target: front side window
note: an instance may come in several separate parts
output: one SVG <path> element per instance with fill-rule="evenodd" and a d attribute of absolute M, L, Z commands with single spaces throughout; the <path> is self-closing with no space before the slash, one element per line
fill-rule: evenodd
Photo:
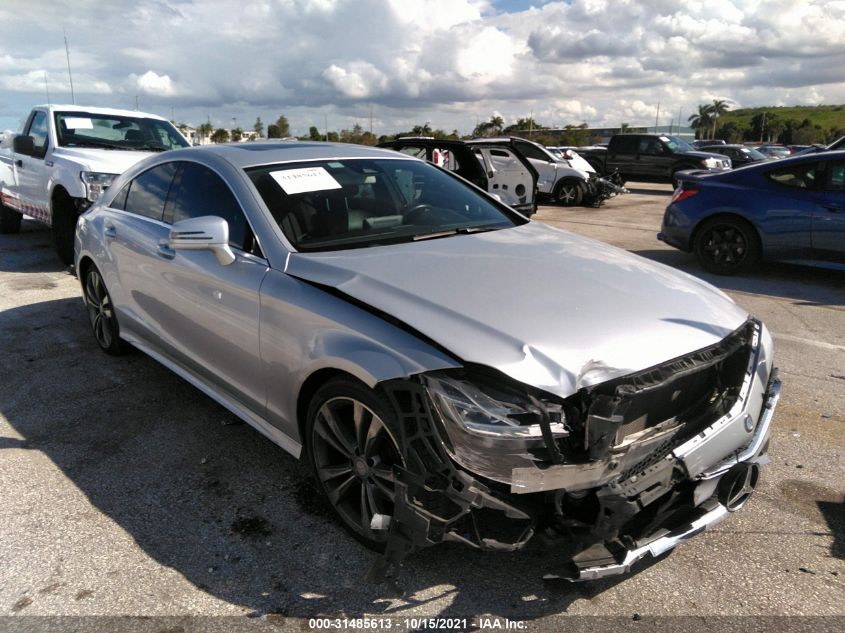
<path fill-rule="evenodd" d="M 229 244 L 244 251 L 248 229 L 247 220 L 233 193 L 220 176 L 207 167 L 191 162 L 183 162 L 178 176 L 169 197 L 163 220 L 172 223 L 185 219 L 206 216 L 218 216 L 226 220 L 229 226 Z"/>
<path fill-rule="evenodd" d="M 126 211 L 156 220 L 162 220 L 165 203 L 167 199 L 177 164 L 173 162 L 168 162 L 149 169 L 138 176 L 130 183 L 124 206 Z M 120 198 L 123 192 L 121 191 L 116 198 Z"/>
<path fill-rule="evenodd" d="M 767 172 L 767 177 L 776 183 L 788 187 L 806 189 L 815 189 L 817 181 L 817 163 L 802 163 L 784 168 L 774 170 Z"/>
<path fill-rule="evenodd" d="M 34 156 L 44 156 L 48 145 L 48 131 L 47 114 L 42 111 L 36 111 L 31 121 L 27 135 L 33 137 Z"/>
<path fill-rule="evenodd" d="M 92 147 L 110 149 L 149 151 L 160 151 L 190 146 L 187 142 L 169 122 L 152 118 L 78 112 L 55 112 L 55 118 L 59 146 L 70 147 Z"/>
<path fill-rule="evenodd" d="M 503 205 L 498 205 L 451 175 L 420 161 L 374 159 L 349 159 L 272 165 L 248 169 L 248 174 L 275 220 L 294 247 L 303 251 L 319 251 L 366 247 L 389 243 L 405 242 L 513 227 L 527 221 Z"/>
<path fill-rule="evenodd" d="M 834 162 L 829 164 L 828 174 L 829 174 L 825 188 L 827 191 L 840 192 L 845 191 L 845 162 Z"/>
<path fill-rule="evenodd" d="M 694 151 L 694 148 L 681 138 L 673 136 L 661 136 L 660 139 L 673 153 L 687 152 Z"/>

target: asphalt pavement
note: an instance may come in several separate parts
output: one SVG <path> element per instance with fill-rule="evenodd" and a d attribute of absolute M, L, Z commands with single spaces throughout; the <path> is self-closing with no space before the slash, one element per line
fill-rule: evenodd
<path fill-rule="evenodd" d="M 554 630 L 564 615 L 578 629 L 648 620 L 683 630 L 717 616 L 768 616 L 783 628 L 813 621 L 818 631 L 844 620 L 788 620 L 782 616 L 845 616 L 845 273 L 783 264 L 765 264 L 740 277 L 718 277 L 702 272 L 692 256 L 670 248 L 654 239 L 670 194 L 669 186 L 628 184 L 632 191 L 597 208 L 541 207 L 538 220 L 610 243 L 713 282 L 771 328 L 784 387 L 775 418 L 771 456 L 755 495 L 743 510 L 659 560 L 646 563 L 627 576 L 585 584 L 544 583 L 542 573 L 557 564 L 553 553 L 537 550 L 510 554 L 478 553 L 456 545 L 439 546 L 409 557 L 396 586 L 369 584 L 364 578 L 375 558 L 334 523 L 299 462 L 141 352 L 117 358 L 100 353 L 89 330 L 77 280 L 57 263 L 47 228 L 25 219 L 21 235 L 0 236 L 0 630 L 93 630 L 113 616 L 146 616 L 132 623 L 161 630 L 238 630 L 242 626 L 313 629 L 311 618 L 388 617 L 396 630 L 451 629 L 448 622 L 420 624 L 421 617 L 470 619 L 463 628 L 482 628 L 481 616 L 524 624 L 522 630 Z M 763 620 L 723 620 L 719 628 L 730 631 L 733 622 L 759 622 Z"/>

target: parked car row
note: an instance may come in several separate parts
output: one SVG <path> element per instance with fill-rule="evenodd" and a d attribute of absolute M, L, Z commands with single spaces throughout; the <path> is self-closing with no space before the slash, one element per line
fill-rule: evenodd
<path fill-rule="evenodd" d="M 483 189 L 487 190 L 523 213 L 532 214 L 539 198 L 566 206 L 588 205 L 597 207 L 607 198 L 625 191 L 622 187 L 607 179 L 599 178 L 590 164 L 571 150 L 565 153 L 557 152 L 529 140 L 516 137 L 483 138 L 466 141 L 447 141 L 424 137 L 404 137 L 396 140 L 382 143 L 378 147 L 388 148 L 426 159 L 461 175 Z M 533 174 L 533 186 L 529 187 L 526 179 Z M 477 163 L 468 158 L 475 155 Z"/>

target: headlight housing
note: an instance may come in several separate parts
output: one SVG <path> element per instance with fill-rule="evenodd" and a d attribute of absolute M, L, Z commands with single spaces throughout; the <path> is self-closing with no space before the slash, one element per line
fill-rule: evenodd
<path fill-rule="evenodd" d="M 710 169 L 727 168 L 731 167 L 730 160 L 726 158 L 723 159 L 721 158 L 710 157 L 702 161 L 702 165 L 706 168 Z"/>
<path fill-rule="evenodd" d="M 542 439 L 542 431 L 539 423 L 530 423 L 541 415 L 539 409 L 525 397 L 520 398 L 518 394 L 503 393 L 494 395 L 472 383 L 441 375 L 430 375 L 425 377 L 426 386 L 442 419 L 458 424 L 469 433 L 477 436 L 501 439 Z M 545 402 L 541 404 L 549 415 L 552 436 L 565 437 L 569 434 L 565 424 L 565 416 L 560 404 Z"/>
<path fill-rule="evenodd" d="M 547 462 L 552 454 L 540 423 L 545 418 L 551 435 L 549 439 L 556 443 L 570 435 L 562 404 L 548 399 L 532 397 L 524 390 L 504 379 L 500 381 L 489 377 L 469 377 L 441 372 L 432 372 L 421 377 L 437 417 L 441 420 L 441 436 L 444 446 L 455 461 L 474 474 L 507 484 L 511 483 L 513 469 L 530 467 L 539 462 Z"/>
<path fill-rule="evenodd" d="M 85 183 L 87 192 L 87 199 L 92 202 L 96 201 L 112 183 L 119 174 L 83 171 L 80 172 L 81 180 Z"/>

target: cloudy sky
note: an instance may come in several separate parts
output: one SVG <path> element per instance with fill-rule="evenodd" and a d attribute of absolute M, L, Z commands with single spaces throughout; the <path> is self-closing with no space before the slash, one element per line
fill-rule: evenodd
<path fill-rule="evenodd" d="M 557 126 L 585 121 L 592 126 L 653 125 L 659 101 L 662 125 L 689 115 L 698 105 L 716 98 L 731 100 L 736 106 L 845 103 L 845 1 L 841 0 L 570 0 L 259 0 L 1 0 L 0 5 L 0 129 L 14 129 L 33 103 L 71 101 L 62 29 L 68 36 L 76 103 L 138 108 L 194 125 L 210 119 L 215 126 L 251 128 L 258 115 L 266 124 L 285 113 L 297 135 L 314 125 L 336 130 L 359 123 L 379 134 L 405 130 L 422 123 L 464 133 L 496 112 L 509 122 L 532 113 L 540 123 Z"/>

